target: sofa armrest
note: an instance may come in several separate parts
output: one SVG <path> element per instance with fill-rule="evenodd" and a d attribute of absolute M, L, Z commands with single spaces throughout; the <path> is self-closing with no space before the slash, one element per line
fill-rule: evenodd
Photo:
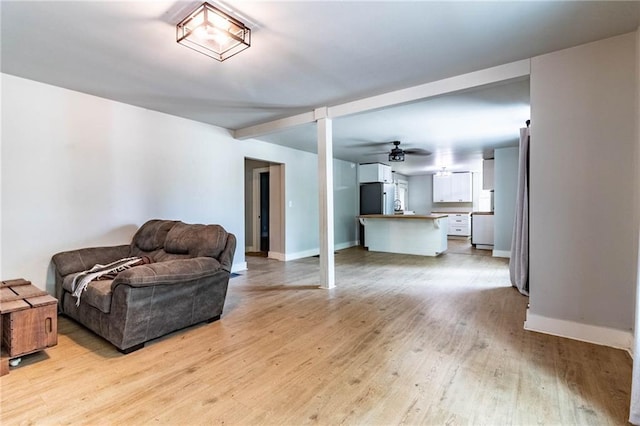
<path fill-rule="evenodd" d="M 55 254 L 52 258 L 54 264 L 57 272 L 63 277 L 70 274 L 87 270 L 98 264 L 106 264 L 129 256 L 130 245 L 121 245 L 119 246 L 85 248 L 77 250 L 63 252 Z"/>
<path fill-rule="evenodd" d="M 133 287 L 145 287 L 159 285 L 169 285 L 182 283 L 208 277 L 220 271 L 229 273 L 221 265 L 219 261 L 213 258 L 207 257 L 192 258 L 172 260 L 137 266 L 126 270 L 119 273 L 113 281 L 111 285 L 112 291 L 119 285 L 123 284 Z"/>
<path fill-rule="evenodd" d="M 236 239 L 233 233 L 228 235 L 225 247 L 219 257 L 220 264 L 222 265 L 222 268 L 228 272 L 231 272 L 236 245 Z"/>
<path fill-rule="evenodd" d="M 106 264 L 129 256 L 130 249 L 130 245 L 122 245 L 118 246 L 111 246 L 86 248 L 58 253 L 51 258 L 54 266 L 55 280 L 55 296 L 62 304 L 62 292 L 64 277 L 71 274 L 87 270 L 98 264 Z"/>

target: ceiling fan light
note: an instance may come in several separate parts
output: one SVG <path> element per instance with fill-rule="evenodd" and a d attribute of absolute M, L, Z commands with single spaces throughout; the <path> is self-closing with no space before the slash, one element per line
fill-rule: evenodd
<path fill-rule="evenodd" d="M 390 162 L 404 162 L 405 160 L 405 154 L 403 150 L 399 149 L 394 149 L 389 153 L 388 160 Z"/>
<path fill-rule="evenodd" d="M 193 11 L 176 26 L 177 42 L 183 45 L 221 62 L 250 47 L 251 39 L 251 30 L 245 24 L 210 4 L 206 2 Z"/>

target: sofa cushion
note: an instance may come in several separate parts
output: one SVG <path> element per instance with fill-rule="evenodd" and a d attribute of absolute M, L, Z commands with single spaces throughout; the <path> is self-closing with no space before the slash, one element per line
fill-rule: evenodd
<path fill-rule="evenodd" d="M 131 247 L 131 255 L 136 256 L 149 255 L 163 248 L 167 235 L 172 228 L 178 223 L 178 221 L 158 220 L 157 219 L 146 222 L 135 234 L 132 240 Z"/>
<path fill-rule="evenodd" d="M 164 246 L 164 250 L 167 254 L 178 255 L 182 255 L 188 257 L 208 257 L 217 258 L 224 249 L 227 241 L 227 233 L 221 225 L 188 225 L 180 222 L 175 224 L 168 232 Z"/>
<path fill-rule="evenodd" d="M 87 288 L 82 297 L 82 303 L 86 303 L 98 309 L 104 313 L 109 313 L 112 299 L 112 294 L 111 285 L 113 280 L 98 280 L 90 283 Z"/>
<path fill-rule="evenodd" d="M 113 280 L 98 280 L 96 281 L 91 281 L 81 296 L 81 303 L 85 304 L 85 303 L 98 309 L 104 313 L 109 313 L 110 311 L 112 295 L 111 285 Z M 76 298 L 72 295 L 73 291 L 72 285 L 74 277 L 78 274 L 72 274 L 65 277 L 63 283 L 63 288 L 68 294 L 64 297 L 71 297 L 75 304 Z"/>

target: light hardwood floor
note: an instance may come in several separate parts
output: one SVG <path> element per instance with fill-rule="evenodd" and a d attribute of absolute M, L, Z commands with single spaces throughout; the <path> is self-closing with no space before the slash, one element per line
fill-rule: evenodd
<path fill-rule="evenodd" d="M 336 289 L 317 289 L 318 258 L 308 258 L 285 263 L 258 257 L 247 258 L 250 270 L 231 280 L 223 318 L 215 323 L 192 327 L 155 341 L 130 355 L 121 355 L 112 346 L 66 318 L 59 319 L 59 346 L 25 358 L 22 364 L 0 379 L 2 424 L 273 424 L 471 424 L 496 425 L 565 424 L 625 424 L 628 413 L 631 370 L 631 358 L 622 351 L 522 330 L 528 299 L 509 286 L 507 260 L 452 251 L 436 258 L 375 253 L 352 247 L 336 254 Z"/>

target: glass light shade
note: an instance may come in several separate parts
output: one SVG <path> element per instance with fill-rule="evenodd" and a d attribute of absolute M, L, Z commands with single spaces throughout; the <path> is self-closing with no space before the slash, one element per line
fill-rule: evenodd
<path fill-rule="evenodd" d="M 394 148 L 389 154 L 388 159 L 389 162 L 401 162 L 405 161 L 405 154 L 403 150 L 398 148 Z"/>
<path fill-rule="evenodd" d="M 223 61 L 249 47 L 251 39 L 251 30 L 241 22 L 215 7 L 205 2 L 190 14 L 177 25 L 177 42 L 183 45 L 219 61 Z"/>

